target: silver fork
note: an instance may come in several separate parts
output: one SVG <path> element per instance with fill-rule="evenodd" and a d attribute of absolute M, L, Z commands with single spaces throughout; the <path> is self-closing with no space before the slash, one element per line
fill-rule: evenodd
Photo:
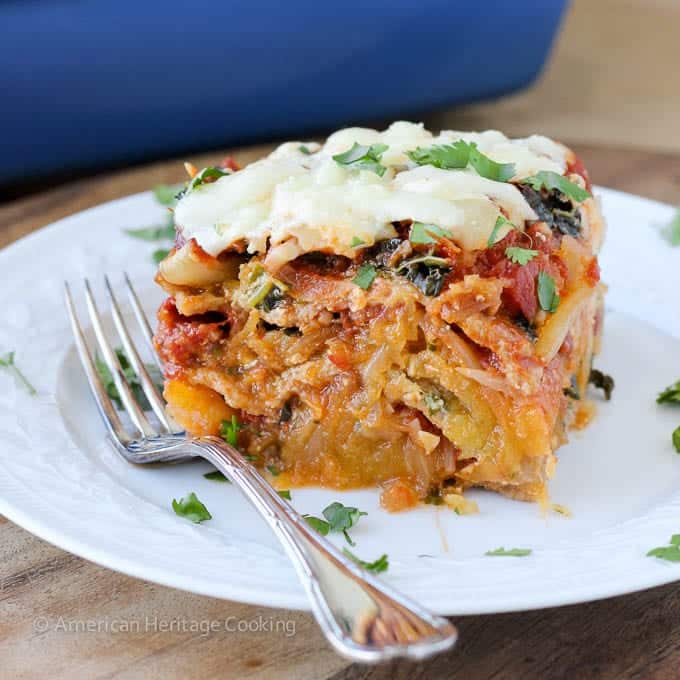
<path fill-rule="evenodd" d="M 313 613 L 325 636 L 338 653 L 353 661 L 375 663 L 398 657 L 422 659 L 452 647 L 457 640 L 457 630 L 447 619 L 434 615 L 386 585 L 346 556 L 336 547 L 313 530 L 302 516 L 272 488 L 252 464 L 235 449 L 220 438 L 212 436 L 194 437 L 187 435 L 173 420 L 166 410 L 164 401 L 153 382 L 128 331 L 110 281 L 105 277 L 111 315 L 123 348 L 142 385 L 144 393 L 159 422 L 154 426 L 138 403 L 124 375 L 115 352 L 105 334 L 98 309 L 88 281 L 84 284 L 87 310 L 99 350 L 111 373 L 123 406 L 133 424 L 130 431 L 124 426 L 98 374 L 75 311 L 69 285 L 65 282 L 65 298 L 77 350 L 90 387 L 114 448 L 130 463 L 177 462 L 200 457 L 210 462 L 237 486 L 267 522 L 282 544 L 294 566 L 310 601 Z M 161 364 L 153 345 L 151 328 L 129 279 L 125 274 L 125 284 L 129 301 L 146 343 L 160 369 Z"/>

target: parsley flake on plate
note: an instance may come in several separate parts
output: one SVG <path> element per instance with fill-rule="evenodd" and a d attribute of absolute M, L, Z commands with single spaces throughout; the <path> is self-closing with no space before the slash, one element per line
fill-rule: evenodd
<path fill-rule="evenodd" d="M 680 534 L 673 534 L 670 539 L 670 545 L 653 548 L 647 552 L 647 556 L 657 557 L 657 558 L 672 562 L 680 562 Z"/>
<path fill-rule="evenodd" d="M 373 282 L 377 276 L 377 271 L 373 265 L 366 263 L 360 266 L 355 276 L 352 280 L 356 285 L 365 290 L 369 289 Z"/>
<path fill-rule="evenodd" d="M 359 558 L 346 548 L 343 548 L 343 553 L 359 566 L 372 573 L 379 573 L 387 571 L 389 566 L 388 558 L 387 554 L 384 554 L 372 562 L 365 561 Z"/>
<path fill-rule="evenodd" d="M 14 375 L 14 376 L 24 387 L 30 395 L 35 395 L 37 391 L 16 365 L 15 360 L 15 352 L 12 351 L 0 356 L 0 368 L 3 368 Z"/>
<path fill-rule="evenodd" d="M 336 533 L 342 532 L 347 542 L 353 546 L 355 545 L 347 532 L 356 525 L 362 515 L 366 517 L 367 513 L 359 510 L 355 507 L 350 506 L 346 506 L 341 503 L 336 501 L 327 506 L 322 513 L 326 520 L 309 515 L 304 515 L 305 519 L 311 527 L 324 536 L 331 532 Z"/>
<path fill-rule="evenodd" d="M 679 426 L 673 431 L 672 436 L 672 442 L 677 453 L 680 453 L 680 426 Z"/>
<path fill-rule="evenodd" d="M 280 497 L 289 501 L 293 500 L 291 494 L 290 490 L 278 490 L 277 492 Z"/>
<path fill-rule="evenodd" d="M 547 171 L 540 171 L 534 175 L 521 179 L 519 183 L 530 185 L 534 190 L 539 191 L 542 189 L 559 191 L 570 199 L 577 202 L 582 202 L 591 197 L 590 192 L 563 176 L 555 172 Z"/>
<path fill-rule="evenodd" d="M 124 230 L 126 234 L 134 238 L 147 241 L 156 241 L 174 239 L 175 235 L 175 228 L 172 216 L 166 224 L 167 225 L 147 227 L 136 229 L 128 229 Z"/>
<path fill-rule="evenodd" d="M 555 313 L 560 303 L 560 297 L 556 292 L 556 287 L 554 278 L 541 270 L 538 274 L 538 297 L 540 306 L 543 310 L 551 313 Z"/>
<path fill-rule="evenodd" d="M 656 401 L 660 404 L 667 403 L 671 403 L 680 404 L 680 380 L 663 390 L 657 397 Z"/>
<path fill-rule="evenodd" d="M 388 149 L 387 145 L 379 143 L 368 146 L 360 145 L 354 141 L 352 148 L 345 152 L 333 156 L 332 158 L 340 165 L 346 166 L 351 169 L 371 171 L 382 177 L 387 168 L 380 163 L 383 153 Z"/>
<path fill-rule="evenodd" d="M 189 520 L 195 523 L 199 523 L 213 518 L 206 507 L 198 498 L 193 491 L 187 496 L 178 501 L 174 498 L 172 504 L 173 509 L 176 514 Z"/>
<path fill-rule="evenodd" d="M 183 188 L 183 184 L 172 185 L 164 184 L 160 184 L 153 187 L 153 194 L 157 202 L 163 206 L 172 207 L 176 204 L 178 194 Z"/>
<path fill-rule="evenodd" d="M 129 361 L 123 349 L 119 347 L 114 350 L 124 376 L 131 389 L 136 401 L 144 411 L 148 411 L 151 407 L 144 393 L 140 380 Z M 95 368 L 102 382 L 106 392 L 119 410 L 123 410 L 123 405 L 112 374 L 104 360 L 95 354 Z M 162 377 L 156 366 L 151 364 L 144 364 L 157 388 L 162 392 Z"/>
<path fill-rule="evenodd" d="M 663 235 L 672 246 L 680 246 L 680 208 L 679 208 L 670 223 L 666 225 L 662 232 Z"/>
<path fill-rule="evenodd" d="M 522 557 L 530 555 L 533 551 L 530 549 L 515 548 L 509 549 L 505 549 L 503 546 L 494 550 L 487 551 L 485 554 L 487 556 L 505 556 Z"/>
<path fill-rule="evenodd" d="M 208 480 L 217 482 L 226 483 L 231 483 L 229 479 L 219 470 L 215 470 L 204 474 L 203 477 Z"/>
<path fill-rule="evenodd" d="M 452 233 L 433 224 L 427 224 L 418 222 L 414 222 L 411 227 L 409 237 L 410 242 L 415 245 L 428 244 L 436 244 L 440 239 L 445 238 L 449 239 L 452 238 Z"/>
<path fill-rule="evenodd" d="M 535 257 L 538 255 L 538 251 L 515 246 L 506 247 L 505 253 L 506 257 L 512 262 L 519 265 L 524 266 Z"/>

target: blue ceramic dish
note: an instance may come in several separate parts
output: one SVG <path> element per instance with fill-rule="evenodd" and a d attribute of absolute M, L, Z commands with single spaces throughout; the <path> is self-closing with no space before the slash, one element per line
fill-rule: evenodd
<path fill-rule="evenodd" d="M 94 0 L 29 1 L 0 3 L 0 86 L 4 95 L 0 113 L 1 182 L 71 168 L 95 167 L 286 135 L 303 136 L 309 132 L 376 119 L 412 117 L 431 109 L 490 97 L 523 88 L 538 75 L 557 29 L 567 0 L 455 2 L 448 0 L 344 2 L 249 2 L 245 0 L 148 3 Z"/>

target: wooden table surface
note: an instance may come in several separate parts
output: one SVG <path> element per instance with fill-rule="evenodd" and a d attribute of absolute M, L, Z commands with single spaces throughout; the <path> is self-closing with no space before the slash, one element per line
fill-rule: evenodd
<path fill-rule="evenodd" d="M 0 516 L 0 678 L 208 678 L 393 678 L 556 678 L 674 678 L 680 675 L 680 585 L 671 585 L 605 601 L 523 613 L 455 617 L 461 634 L 459 646 L 447 654 L 421 664 L 402 662 L 375 668 L 352 665 L 335 655 L 328 647 L 309 614 L 251 606 L 198 596 L 137 580 L 102 568 L 43 542 Z M 5 245 L 27 233 L 71 213 L 164 182 L 175 182 L 182 178 L 181 162 L 165 162 L 95 179 L 81 181 L 0 207 L 0 245 Z M 680 203 L 680 156 L 575 144 L 596 182 L 673 203 Z M 206 635 L 199 627 L 210 621 L 224 622 L 228 618 L 261 628 L 256 634 L 220 630 Z M 244 163 L 258 155 L 262 149 L 237 151 L 234 155 Z M 268 620 L 295 630 L 293 635 L 267 630 Z M 200 167 L 223 156 L 224 152 L 191 159 Z"/>

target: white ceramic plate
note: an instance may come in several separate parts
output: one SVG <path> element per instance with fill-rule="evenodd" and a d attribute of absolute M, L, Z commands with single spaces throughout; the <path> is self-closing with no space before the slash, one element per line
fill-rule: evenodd
<path fill-rule="evenodd" d="M 602 256 L 603 279 L 610 285 L 603 352 L 596 365 L 617 379 L 613 401 L 599 403 L 596 421 L 559 451 L 560 460 L 551 488 L 552 501 L 568 506 L 574 515 L 569 518 L 483 491 L 470 493 L 479 504 L 480 514 L 462 517 L 442 508 L 426 506 L 409 513 L 390 515 L 380 510 L 376 491 L 339 492 L 313 489 L 293 490 L 293 503 L 300 511 L 316 514 L 335 499 L 369 512 L 353 532 L 358 556 L 371 560 L 386 552 L 391 562 L 384 579 L 432 609 L 445 614 L 491 613 L 574 603 L 633 591 L 679 579 L 680 567 L 644 556 L 680 530 L 680 458 L 671 447 L 670 434 L 680 422 L 680 411 L 655 405 L 656 393 L 680 376 L 680 249 L 672 249 L 659 235 L 659 227 L 673 215 L 671 207 L 611 190 L 599 189 L 610 229 Z M 201 474 L 210 468 L 203 464 L 137 469 L 122 462 L 104 442 L 104 432 L 75 356 L 62 302 L 62 280 L 69 279 L 78 295 L 82 277 L 89 276 L 101 294 L 101 273 L 108 272 L 116 282 L 127 269 L 152 314 L 162 296 L 152 282 L 154 269 L 149 256 L 155 246 L 124 236 L 122 229 L 158 223 L 163 214 L 148 192 L 105 204 L 55 223 L 0 252 L 1 290 L 0 352 L 16 349 L 18 363 L 39 390 L 38 397 L 28 396 L 5 371 L 0 373 L 0 512 L 33 533 L 65 549 L 103 565 L 148 580 L 207 595 L 273 606 L 307 609 L 306 599 L 291 566 L 268 529 L 232 486 L 206 481 Z M 172 513 L 171 500 L 194 490 L 214 515 L 212 521 L 196 526 Z M 485 551 L 501 546 L 533 549 L 530 557 L 484 557 Z"/>

